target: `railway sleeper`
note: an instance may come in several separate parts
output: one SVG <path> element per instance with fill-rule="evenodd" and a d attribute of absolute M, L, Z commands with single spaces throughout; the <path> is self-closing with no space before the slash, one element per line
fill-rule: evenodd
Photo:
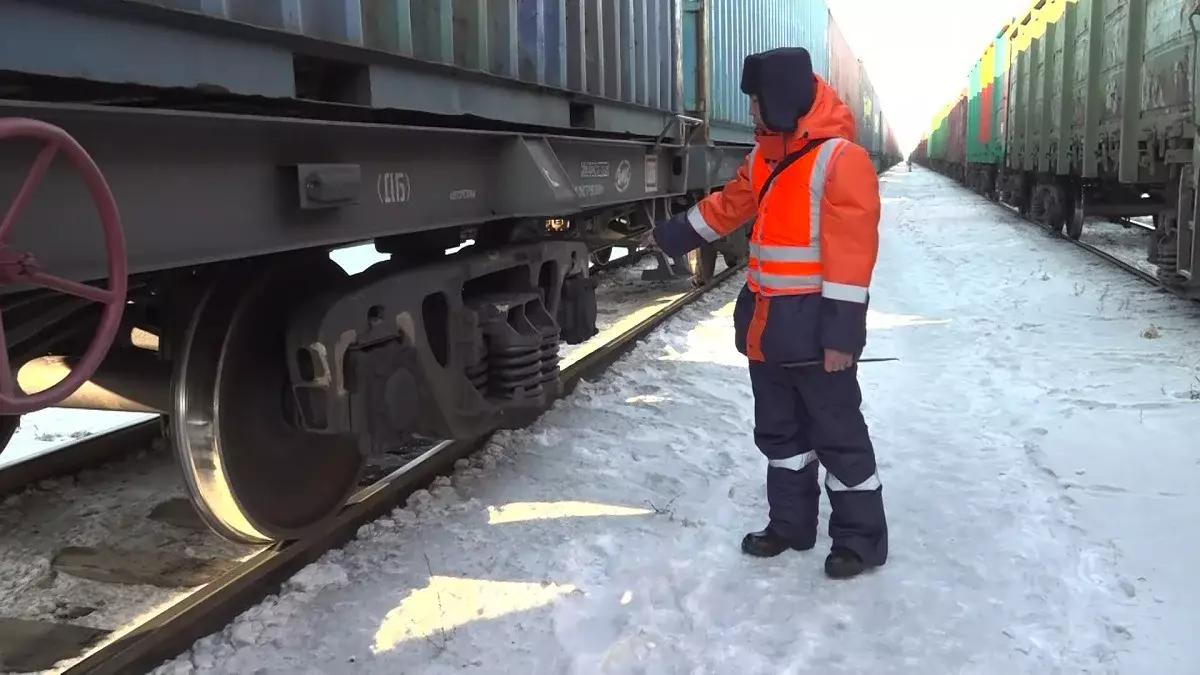
<path fill-rule="evenodd" d="M 367 460 L 418 439 L 466 439 L 497 429 L 527 427 L 560 394 L 559 343 L 580 344 L 596 334 L 595 278 L 588 276 L 589 250 L 584 242 L 544 241 L 457 254 L 418 267 L 388 260 L 350 277 L 325 256 L 297 255 L 227 265 L 206 276 L 182 330 L 167 331 L 161 351 L 115 347 L 95 375 L 63 403 L 62 407 L 157 412 L 168 416 L 168 437 L 178 458 L 192 502 L 206 525 L 227 540 L 251 544 L 298 538 L 338 512 L 355 488 Z M 17 378 L 23 390 L 36 391 L 52 386 L 71 368 L 73 357 L 52 354 L 25 362 Z"/>

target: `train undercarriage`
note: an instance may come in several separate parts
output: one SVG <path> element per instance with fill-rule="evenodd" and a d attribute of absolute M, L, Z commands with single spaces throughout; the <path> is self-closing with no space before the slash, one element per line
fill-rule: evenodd
<path fill-rule="evenodd" d="M 362 124 L 317 124 L 295 119 L 0 101 L 0 195 L 17 194 L 0 227 L 1 318 L 0 431 L 7 442 L 22 415 L 48 406 L 160 413 L 190 496 L 201 516 L 216 533 L 233 541 L 255 544 L 298 538 L 337 513 L 349 497 L 368 458 L 411 439 L 469 439 L 495 429 L 525 427 L 559 394 L 558 346 L 582 342 L 596 333 L 595 277 L 589 271 L 616 244 L 632 248 L 653 222 L 688 206 L 732 176 L 748 148 L 627 140 Z M 666 260 L 650 278 L 711 278 L 717 254 L 734 264 L 745 257 L 745 237 L 735 236 L 681 260 Z M 328 258 L 330 248 L 364 240 L 391 257 L 351 276 Z"/>
<path fill-rule="evenodd" d="M 1041 224 L 1051 233 L 1062 234 L 1077 240 L 1082 236 L 1087 218 L 1101 218 L 1130 227 L 1137 226 L 1132 219 L 1148 219 L 1152 231 L 1147 241 L 1146 259 L 1157 267 L 1157 279 L 1167 288 L 1183 297 L 1200 298 L 1200 279 L 1195 278 L 1194 252 L 1196 245 L 1193 233 L 1197 205 L 1192 163 L 1182 163 L 1179 158 L 1192 156 L 1190 147 L 1169 151 L 1172 162 L 1143 157 L 1143 166 L 1134 182 L 1121 181 L 1116 174 L 1117 160 L 1113 158 L 1112 171 L 1096 177 L 1081 178 L 1078 171 L 1068 174 L 1016 170 L 992 164 L 970 163 L 964 168 L 945 166 L 933 168 L 960 181 L 969 188 L 991 200 L 1015 207 L 1022 216 Z"/>

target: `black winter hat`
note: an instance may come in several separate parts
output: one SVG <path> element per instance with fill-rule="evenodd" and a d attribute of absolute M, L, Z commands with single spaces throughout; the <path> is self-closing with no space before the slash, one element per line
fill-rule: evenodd
<path fill-rule="evenodd" d="M 780 133 L 793 132 L 797 129 L 797 120 L 809 112 L 815 100 L 815 84 L 810 53 L 805 48 L 781 48 L 747 56 L 744 61 L 740 88 L 743 93 L 757 97 L 762 120 L 769 130 Z"/>

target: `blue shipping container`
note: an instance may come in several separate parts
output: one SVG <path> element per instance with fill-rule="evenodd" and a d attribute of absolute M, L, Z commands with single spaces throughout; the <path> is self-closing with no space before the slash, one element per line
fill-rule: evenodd
<path fill-rule="evenodd" d="M 371 107 L 477 118 L 547 127 L 578 128 L 652 136 L 660 135 L 673 112 L 701 113 L 710 123 L 712 140 L 748 143 L 751 139 L 748 105 L 738 86 L 742 61 L 747 54 L 783 46 L 807 46 L 819 74 L 828 74 L 828 12 L 825 0 L 390 0 L 112 0 L 102 3 L 43 3 L 32 0 L 4 0 L 0 28 L 0 70 L 154 87 L 219 88 L 233 94 L 281 98 L 299 97 Z M 212 18 L 244 25 L 235 31 Z"/>
<path fill-rule="evenodd" d="M 128 0 L 46 7 L 32 0 L 16 0 L 6 9 L 42 40 L 49 34 L 56 42 L 39 50 L 23 44 L 0 50 L 0 68 L 48 75 L 172 87 L 218 86 L 232 93 L 276 97 L 308 96 L 297 74 L 334 66 L 348 98 L 336 102 L 450 115 L 469 115 L 515 123 L 658 135 L 672 112 L 681 110 L 679 81 L 678 0 Z M 119 32 L 131 48 L 105 51 L 100 63 L 81 63 L 61 46 L 81 44 L 95 50 Z M 179 16 L 179 12 L 203 15 L 270 31 L 238 30 L 232 40 L 220 24 Z M 145 24 L 117 20 L 120 5 L 161 7 L 169 12 L 139 9 Z M 296 35 L 336 44 L 330 48 L 292 38 Z M 155 50 L 162 56 L 150 63 L 138 50 Z M 67 20 L 74 12 L 88 22 Z M 305 58 L 294 64 L 289 51 Z M 62 26 L 68 26 L 77 33 L 64 35 Z M 474 71 L 462 78 L 453 71 Z M 0 44 L 5 40 L 4 26 L 0 26 Z M 586 95 L 573 107 L 576 95 Z"/>
<path fill-rule="evenodd" d="M 805 47 L 811 52 L 815 72 L 825 77 L 828 73 L 828 8 L 825 0 L 758 0 L 752 4 L 741 0 L 683 0 L 683 32 L 684 107 L 691 112 L 701 110 L 699 74 L 703 52 L 697 45 L 709 45 L 707 72 L 709 87 L 708 113 L 714 140 L 745 141 L 749 139 L 750 118 L 747 100 L 739 88 L 743 58 L 748 54 L 785 46 Z"/>

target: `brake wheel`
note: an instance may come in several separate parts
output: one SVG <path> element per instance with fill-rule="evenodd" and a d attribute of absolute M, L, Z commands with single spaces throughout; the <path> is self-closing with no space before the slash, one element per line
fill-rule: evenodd
<path fill-rule="evenodd" d="M 100 303 L 103 307 L 98 328 L 85 352 L 67 376 L 53 386 L 34 394 L 20 392 L 10 358 L 0 315 L 0 415 L 18 415 L 53 406 L 63 401 L 92 376 L 105 357 L 119 329 L 127 292 L 127 265 L 125 244 L 119 213 L 110 189 L 100 170 L 87 152 L 63 129 L 37 120 L 22 118 L 0 118 L 0 140 L 29 139 L 40 142 L 42 146 L 10 206 L 0 222 L 0 285 L 32 285 Z M 108 288 L 100 288 L 43 272 L 32 253 L 17 250 L 8 243 L 19 217 L 45 176 L 53 160 L 61 152 L 79 172 L 98 212 L 103 232 L 107 259 Z"/>

